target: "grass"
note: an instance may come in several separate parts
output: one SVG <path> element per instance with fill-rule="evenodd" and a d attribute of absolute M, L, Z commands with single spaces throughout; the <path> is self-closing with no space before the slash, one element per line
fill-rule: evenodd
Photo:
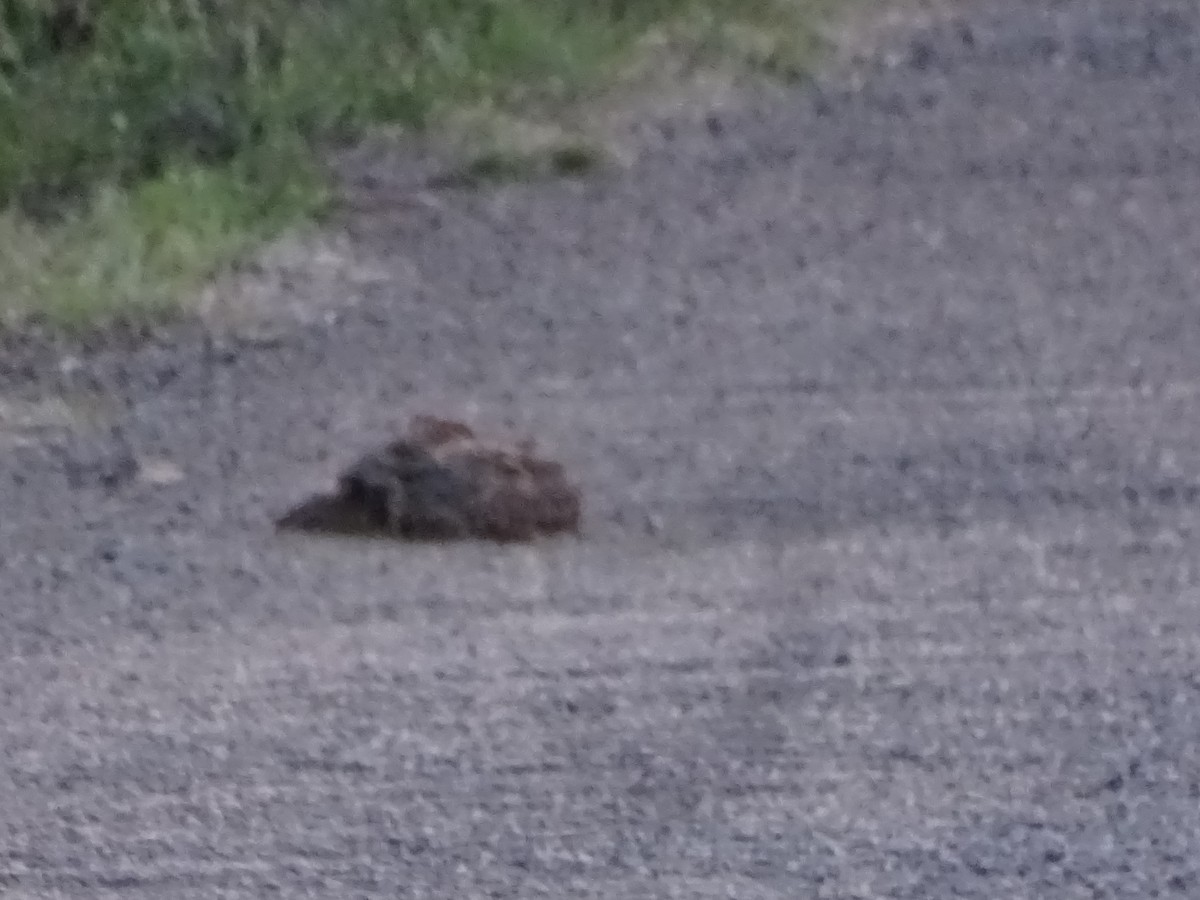
<path fill-rule="evenodd" d="M 435 130 L 464 109 L 488 110 L 491 123 L 518 114 L 548 119 L 587 102 L 631 69 L 648 35 L 668 35 L 671 45 L 703 58 L 732 59 L 785 77 L 802 73 L 817 46 L 815 24 L 836 5 L 835 0 L 340 0 L 93 0 L 0 0 L 0 286 L 0 318 L 11 327 L 33 318 L 63 329 L 88 329 L 112 321 L 172 316 L 211 277 L 293 223 L 321 214 L 331 195 L 321 164 L 322 149 L 380 124 Z M 514 129 L 487 126 L 473 130 L 476 147 L 461 173 L 466 182 L 549 174 L 578 174 L 603 163 L 604 151 L 586 137 L 551 128 L 547 139 L 510 141 Z"/>

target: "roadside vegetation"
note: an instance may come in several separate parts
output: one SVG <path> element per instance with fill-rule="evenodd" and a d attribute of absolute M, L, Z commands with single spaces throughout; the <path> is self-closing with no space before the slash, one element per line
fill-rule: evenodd
<path fill-rule="evenodd" d="M 787 75 L 801 74 L 818 46 L 816 25 L 837 0 L 172 0 L 0 0 L 0 324 L 14 328 L 38 319 L 55 328 L 85 329 L 113 321 L 152 319 L 175 312 L 207 279 L 287 226 L 322 213 L 331 195 L 321 161 L 329 148 L 377 125 L 431 129 L 465 109 L 546 116 L 585 102 L 654 54 L 683 52 L 696 59 L 723 59 Z M 568 133 L 531 153 L 484 141 L 463 176 L 470 179 L 513 177 L 546 170 L 576 173 L 593 165 L 602 153 Z"/>

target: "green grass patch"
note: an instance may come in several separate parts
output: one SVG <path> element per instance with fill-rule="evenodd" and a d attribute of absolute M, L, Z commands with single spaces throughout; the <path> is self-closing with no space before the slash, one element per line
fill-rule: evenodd
<path fill-rule="evenodd" d="M 596 96 L 636 59 L 644 35 L 664 32 L 699 56 L 730 58 L 779 74 L 802 73 L 817 46 L 815 24 L 837 4 L 831 0 L 340 0 L 0 0 L 0 286 L 0 315 L 13 324 L 30 314 L 55 325 L 81 329 L 115 319 L 168 316 L 215 274 L 291 223 L 320 212 L 330 195 L 319 165 L 320 149 L 380 123 L 424 130 L 470 108 L 551 118 Z M 467 181 L 585 172 L 604 161 L 603 147 L 570 132 L 530 146 L 501 139 L 482 128 L 473 158 L 461 171 Z"/>
<path fill-rule="evenodd" d="M 573 141 L 549 148 L 527 151 L 492 148 L 483 150 L 463 165 L 461 169 L 443 179 L 443 183 L 467 185 L 495 182 L 524 180 L 555 175 L 564 176 L 576 176 L 585 174 L 602 166 L 605 157 L 603 149 L 583 141 Z"/>
<path fill-rule="evenodd" d="M 601 136 L 590 132 L 579 116 L 562 115 L 560 122 L 532 120 L 507 113 L 489 104 L 475 108 L 463 109 L 445 117 L 439 124 L 441 143 L 446 152 L 448 169 L 436 182 L 444 186 L 471 186 L 498 182 L 527 180 L 550 177 L 577 177 L 601 168 L 611 161 L 612 157 Z"/>
<path fill-rule="evenodd" d="M 78 330 L 109 322 L 151 322 L 168 318 L 179 309 L 181 298 L 193 295 L 217 269 L 299 217 L 320 211 L 326 190 L 315 174 L 297 170 L 288 178 L 255 181 L 233 167 L 208 168 L 184 164 L 125 188 L 107 185 L 95 189 L 86 205 L 66 211 L 53 224 L 39 223 L 11 208 L 0 215 L 0 278 L 6 287 L 2 305 L 9 326 L 31 317 L 59 329 Z"/>

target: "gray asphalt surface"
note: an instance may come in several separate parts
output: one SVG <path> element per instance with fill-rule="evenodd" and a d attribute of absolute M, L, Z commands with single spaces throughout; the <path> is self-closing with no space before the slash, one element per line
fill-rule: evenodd
<path fill-rule="evenodd" d="M 346 226 L 362 269 L 323 289 L 346 301 L 337 323 L 285 328 L 270 346 L 184 343 L 89 361 L 62 382 L 103 384 L 122 411 L 115 432 L 9 434 L 0 465 L 0 892 L 6 897 L 826 898 L 1200 898 L 1200 9 L 1170 0 L 1032 3 L 993 0 L 898 43 L 891 63 L 780 94 L 756 91 L 721 111 L 644 124 L 634 165 L 581 182 L 414 193 L 402 165 L 365 150 L 346 163 L 359 198 Z M 527 548 L 423 547 L 276 536 L 269 519 L 416 411 L 472 412 L 488 423 L 509 419 L 542 435 L 588 486 L 586 537 Z M 142 484 L 121 465 L 124 454 L 172 460 L 186 475 L 177 484 Z M 63 383 L 10 381 L 9 399 L 51 393 Z"/>

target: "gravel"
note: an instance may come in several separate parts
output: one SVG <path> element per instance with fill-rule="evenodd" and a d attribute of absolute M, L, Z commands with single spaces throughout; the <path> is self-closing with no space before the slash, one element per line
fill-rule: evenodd
<path fill-rule="evenodd" d="M 282 322 L 271 339 L 186 339 L 97 354 L 51 371 L 5 368 L 1 409 L 35 409 L 67 390 L 100 391 L 114 414 L 100 427 L 0 425 L 0 887 L 6 897 L 826 898 L 1135 898 L 1200 896 L 1200 222 L 1200 10 L 1172 0 L 979 0 L 883 46 L 873 62 L 786 90 L 750 88 L 719 108 L 643 120 L 631 165 L 581 180 L 507 185 L 479 192 L 415 186 L 384 151 L 355 155 L 345 174 L 371 201 L 349 205 L 336 227 L 360 267 L 278 280 L 281 303 L 319 283 L 328 312 Z M 419 411 L 527 428 L 586 485 L 585 536 L 520 547 L 411 545 L 277 535 L 270 520 Z"/>

